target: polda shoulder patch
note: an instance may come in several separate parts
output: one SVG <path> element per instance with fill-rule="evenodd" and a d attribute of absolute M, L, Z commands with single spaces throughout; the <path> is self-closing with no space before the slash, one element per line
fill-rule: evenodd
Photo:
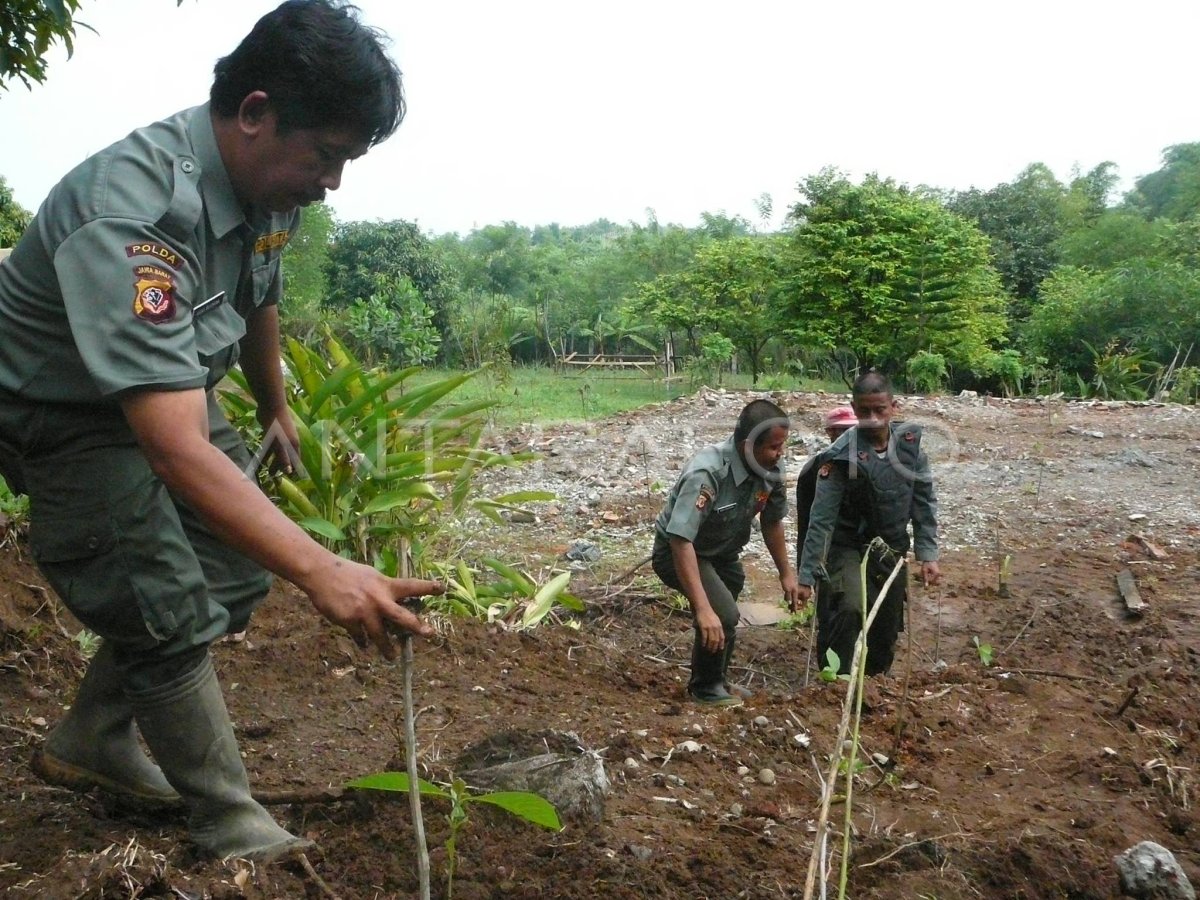
<path fill-rule="evenodd" d="M 915 440 L 915 436 L 914 432 L 910 431 L 906 431 L 903 436 L 903 440 L 910 443 Z"/>
<path fill-rule="evenodd" d="M 138 256 L 150 256 L 161 262 L 166 264 L 177 270 L 183 266 L 184 260 L 178 253 L 169 247 L 156 242 L 140 242 L 126 245 L 125 250 L 127 257 L 132 258 Z"/>
<path fill-rule="evenodd" d="M 821 465 L 818 471 L 818 476 L 821 478 L 828 478 L 832 470 L 832 463 L 826 463 Z"/>
<path fill-rule="evenodd" d="M 170 273 L 156 266 L 148 265 L 140 265 L 134 268 L 135 283 L 134 281 L 135 295 L 133 303 L 133 311 L 136 316 L 153 324 L 161 324 L 172 320 L 176 315 L 175 288 L 175 280 Z"/>
<path fill-rule="evenodd" d="M 708 504 L 711 499 L 715 496 L 715 492 L 708 486 L 704 484 L 700 489 L 695 505 L 697 510 L 703 510 Z"/>

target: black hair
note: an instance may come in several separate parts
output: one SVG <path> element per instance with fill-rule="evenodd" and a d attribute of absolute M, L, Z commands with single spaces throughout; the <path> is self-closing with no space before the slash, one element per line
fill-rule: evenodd
<path fill-rule="evenodd" d="M 758 447 L 766 438 L 772 427 L 790 428 L 790 421 L 784 411 L 774 402 L 763 399 L 756 399 L 747 404 L 740 413 L 734 433 L 734 444 L 739 446 L 749 438 L 754 437 L 754 446 Z"/>
<path fill-rule="evenodd" d="M 347 128 L 373 147 L 395 132 L 406 112 L 401 73 L 384 48 L 385 34 L 358 21 L 358 9 L 339 0 L 289 0 L 262 17 L 232 53 L 216 62 L 210 97 L 212 111 L 222 118 L 234 117 L 246 96 L 255 91 L 263 91 L 278 118 L 279 132 L 328 127 Z"/>
<path fill-rule="evenodd" d="M 878 394 L 885 394 L 892 398 L 893 390 L 891 381 L 887 376 L 875 370 L 871 370 L 857 377 L 852 387 L 852 396 L 857 397 Z"/>

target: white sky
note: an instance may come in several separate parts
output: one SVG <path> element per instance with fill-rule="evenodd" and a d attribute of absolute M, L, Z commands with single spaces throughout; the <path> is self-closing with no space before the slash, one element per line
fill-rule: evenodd
<path fill-rule="evenodd" d="M 694 226 L 704 211 L 740 214 L 759 225 L 753 200 L 766 191 L 775 201 L 774 227 L 797 197 L 796 183 L 829 164 L 857 179 L 871 170 L 906 184 L 985 189 L 1012 179 L 1030 162 L 1044 162 L 1062 179 L 1107 160 L 1117 163 L 1123 186 L 1159 167 L 1165 146 L 1200 140 L 1195 97 L 1195 39 L 1200 30 L 1200 4 L 1192 0 L 740 0 L 505 0 L 358 0 L 366 21 L 389 32 L 405 81 L 410 114 L 393 138 L 350 166 L 330 203 L 340 221 L 407 219 L 436 234 L 498 223 L 581 225 L 599 218 L 643 222 L 652 208 L 660 221 Z M 82 0 L 80 15 L 99 35 L 80 29 L 73 59 L 53 53 L 47 84 L 28 90 L 17 81 L 0 94 L 0 169 L 19 203 L 34 211 L 57 179 L 79 161 L 139 126 L 206 100 L 214 61 L 233 49 L 273 0 Z"/>

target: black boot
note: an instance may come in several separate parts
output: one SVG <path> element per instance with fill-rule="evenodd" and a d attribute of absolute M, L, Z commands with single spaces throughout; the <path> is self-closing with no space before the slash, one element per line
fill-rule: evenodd
<path fill-rule="evenodd" d="M 692 656 L 692 669 L 688 689 L 689 695 L 697 704 L 722 707 L 741 706 L 743 701 L 729 692 L 725 686 L 723 677 L 726 657 L 725 650 L 713 652 L 705 650 L 698 632 L 694 640 Z"/>
<path fill-rule="evenodd" d="M 222 695 L 210 658 L 206 656 L 202 664 L 169 684 L 130 696 L 143 734 L 168 780 L 183 796 L 191 808 L 189 824 L 192 839 L 203 850 L 217 857 L 241 857 L 266 861 L 291 852 L 311 848 L 314 843 L 291 834 L 277 824 L 268 812 L 252 798 L 245 770 Z"/>
<path fill-rule="evenodd" d="M 728 630 L 726 634 L 723 654 L 722 681 L 727 692 L 734 696 L 743 700 L 753 697 L 753 692 L 746 687 L 733 683 L 729 676 L 729 667 L 733 654 L 736 641 L 736 630 Z"/>

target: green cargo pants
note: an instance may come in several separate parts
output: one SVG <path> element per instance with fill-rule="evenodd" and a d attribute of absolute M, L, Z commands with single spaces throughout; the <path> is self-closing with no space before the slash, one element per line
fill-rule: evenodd
<path fill-rule="evenodd" d="M 197 666 L 210 644 L 227 633 L 242 631 L 269 588 L 272 576 L 255 563 L 214 537 L 189 508 L 172 496 L 154 473 L 119 409 L 32 404 L 0 396 L 0 472 L 13 490 L 30 496 L 30 541 L 34 558 L 49 583 L 80 622 L 112 644 L 129 688 L 147 690 Z M 208 397 L 209 439 L 244 471 L 250 464 L 249 452 L 211 393 Z"/>

